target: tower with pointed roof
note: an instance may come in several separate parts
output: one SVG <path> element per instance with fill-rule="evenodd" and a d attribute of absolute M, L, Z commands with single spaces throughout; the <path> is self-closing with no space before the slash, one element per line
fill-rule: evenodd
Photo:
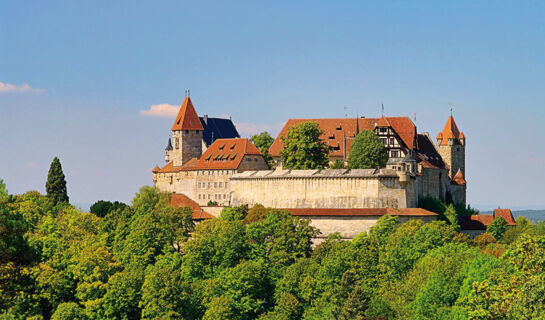
<path fill-rule="evenodd" d="M 464 133 L 459 130 L 451 113 L 446 123 L 442 132 L 437 135 L 437 148 L 443 160 L 449 169 L 449 176 L 451 180 L 465 181 L 465 153 L 466 139 Z"/>
<path fill-rule="evenodd" d="M 202 149 L 203 133 L 204 129 L 189 96 L 186 96 L 182 104 L 172 127 L 172 145 L 170 139 L 167 147 L 165 159 L 168 161 L 172 161 L 174 166 L 180 166 L 186 163 L 193 158 L 200 158 L 202 154 Z"/>

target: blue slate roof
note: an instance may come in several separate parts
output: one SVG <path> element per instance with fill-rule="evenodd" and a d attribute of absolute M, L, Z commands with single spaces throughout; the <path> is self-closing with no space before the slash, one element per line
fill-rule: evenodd
<path fill-rule="evenodd" d="M 216 140 L 223 138 L 239 138 L 240 136 L 233 123 L 230 119 L 215 118 L 205 117 L 199 117 L 199 118 L 204 129 L 203 135 L 203 139 L 208 147 Z"/>

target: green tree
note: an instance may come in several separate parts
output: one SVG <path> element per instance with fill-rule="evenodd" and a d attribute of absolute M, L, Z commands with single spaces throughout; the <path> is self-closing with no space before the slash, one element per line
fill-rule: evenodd
<path fill-rule="evenodd" d="M 246 236 L 245 227 L 241 220 L 233 221 L 227 221 L 220 218 L 218 219 L 210 219 L 202 222 L 197 225 L 190 241 L 184 243 L 182 249 L 185 254 L 183 263 L 184 267 L 183 270 L 188 273 L 188 276 L 199 279 L 205 279 L 214 277 L 223 269 L 236 266 L 241 260 L 249 258 L 249 247 Z"/>
<path fill-rule="evenodd" d="M 9 194 L 8 193 L 8 189 L 7 191 L 6 185 L 3 180 L 4 179 L 0 179 L 0 203 L 5 202 L 7 202 Z"/>
<path fill-rule="evenodd" d="M 61 303 L 56 309 L 54 313 L 51 318 L 51 320 L 84 320 L 88 319 L 85 313 L 83 308 L 74 302 L 67 302 L 65 303 Z"/>
<path fill-rule="evenodd" d="M 326 142 L 319 138 L 323 132 L 317 122 L 308 121 L 310 122 L 304 122 L 290 128 L 285 137 L 281 138 L 285 147 L 280 152 L 282 164 L 285 168 L 294 169 L 321 169 L 327 166 L 329 161 L 329 149 Z"/>
<path fill-rule="evenodd" d="M 176 319 L 200 319 L 203 315 L 203 308 L 201 304 L 202 297 L 199 288 L 200 282 L 184 278 L 182 270 L 182 256 L 175 252 L 168 253 L 158 258 L 156 263 L 146 269 L 146 274 L 144 283 L 142 287 L 142 299 L 140 303 L 142 310 L 142 318 L 145 319 L 171 318 Z"/>
<path fill-rule="evenodd" d="M 55 204 L 64 202 L 69 203 L 69 198 L 67 192 L 66 182 L 64 173 L 63 173 L 60 161 L 56 156 L 52 162 L 50 167 L 46 184 L 46 190 L 47 196 L 53 200 Z"/>
<path fill-rule="evenodd" d="M 449 224 L 453 226 L 454 229 L 458 232 L 460 232 L 460 227 L 458 218 L 458 214 L 453 204 L 449 204 L 444 212 L 444 215 Z"/>
<path fill-rule="evenodd" d="M 508 225 L 506 221 L 501 217 L 496 217 L 492 222 L 487 228 L 486 232 L 492 235 L 496 240 L 501 241 L 505 232 L 508 230 Z"/>
<path fill-rule="evenodd" d="M 306 257 L 310 255 L 312 248 L 312 238 L 318 233 L 316 229 L 309 225 L 309 221 L 292 216 L 288 211 L 269 209 L 267 215 L 261 220 L 251 223 L 247 227 L 247 234 L 250 241 L 251 255 L 251 259 L 256 260 L 264 259 L 271 267 L 270 273 L 273 280 L 280 278 L 285 267 L 293 263 L 297 258 Z"/>
<path fill-rule="evenodd" d="M 209 309 L 214 303 L 214 298 L 222 297 L 227 298 L 231 301 L 230 306 L 236 316 L 230 319 L 253 319 L 265 311 L 270 304 L 272 287 L 267 276 L 267 270 L 264 264 L 258 261 L 243 261 L 234 267 L 225 269 L 215 277 L 207 281 L 204 300 Z"/>
<path fill-rule="evenodd" d="M 384 145 L 379 138 L 373 131 L 367 130 L 363 130 L 355 137 L 350 147 L 350 151 L 348 159 L 350 167 L 356 169 L 366 169 L 381 168 L 385 166 L 389 158 L 388 156 L 388 152 Z"/>
<path fill-rule="evenodd" d="M 269 153 L 269 149 L 273 142 L 274 142 L 274 138 L 267 132 L 266 131 L 264 132 L 259 133 L 261 134 L 256 134 L 252 135 L 250 139 L 253 144 L 257 147 L 262 154 L 266 162 L 268 163 L 269 167 L 273 167 L 274 166 L 272 157 Z"/>
<path fill-rule="evenodd" d="M 109 212 L 116 210 L 124 209 L 127 205 L 121 202 L 117 201 L 113 202 L 109 201 L 100 200 L 96 202 L 90 207 L 90 212 L 102 218 L 106 216 Z"/>
<path fill-rule="evenodd" d="M 369 232 L 369 236 L 375 240 L 381 247 L 385 246 L 390 236 L 394 231 L 400 224 L 400 222 L 397 216 L 385 215 L 380 218 L 375 225 L 370 228 Z M 361 233 L 358 237 L 362 236 Z"/>

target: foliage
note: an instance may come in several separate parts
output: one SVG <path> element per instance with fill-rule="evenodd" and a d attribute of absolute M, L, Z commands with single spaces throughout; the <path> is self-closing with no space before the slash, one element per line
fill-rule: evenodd
<path fill-rule="evenodd" d="M 53 200 L 34 191 L 19 195 L 11 195 L 0 203 L 0 319 L 340 319 L 544 319 L 545 298 L 545 228 L 522 218 L 517 219 L 518 226 L 506 230 L 500 243 L 491 234 L 485 233 L 472 240 L 458 234 L 454 220 L 426 223 L 416 219 L 402 224 L 396 216 L 385 215 L 366 233 L 361 233 L 351 241 L 342 240 L 339 234 L 332 235 L 313 248 L 311 240 L 320 233 L 305 220 L 291 215 L 286 211 L 256 205 L 250 209 L 245 206 L 224 209 L 219 218 L 204 221 L 194 226 L 189 208 L 177 208 L 169 206 L 169 196 L 149 187 L 142 187 L 130 205 L 110 210 L 102 217 L 64 204 L 55 207 Z M 458 206 L 434 200 L 449 219 L 449 211 L 461 212 Z"/>
<path fill-rule="evenodd" d="M 90 207 L 90 212 L 102 218 L 112 211 L 126 209 L 127 205 L 121 202 L 117 201 L 112 202 L 108 201 L 100 200 L 96 202 Z"/>
<path fill-rule="evenodd" d="M 0 179 L 0 203 L 3 203 L 7 201 L 9 197 L 8 191 L 6 187 L 6 185 L 3 180 L 4 179 Z"/>
<path fill-rule="evenodd" d="M 209 202 L 208 200 L 207 206 L 218 206 L 218 203 L 216 201 L 210 200 Z"/>
<path fill-rule="evenodd" d="M 269 149 L 273 142 L 274 142 L 274 138 L 266 131 L 258 134 L 255 134 L 250 137 L 251 142 L 257 147 L 262 154 L 269 167 L 274 167 L 274 163 L 272 157 L 269 153 Z"/>
<path fill-rule="evenodd" d="M 330 169 L 345 169 L 346 167 L 344 161 L 337 159 L 330 165 Z"/>
<path fill-rule="evenodd" d="M 323 134 L 323 130 L 319 126 L 317 122 L 310 121 L 301 123 L 290 128 L 285 136 L 281 138 L 285 148 L 280 151 L 281 159 L 283 167 L 291 169 L 321 169 L 327 166 L 329 161 L 329 149 L 326 142 L 320 139 L 321 134 Z"/>
<path fill-rule="evenodd" d="M 386 148 L 378 136 L 372 130 L 362 130 L 355 138 L 350 146 L 350 150 L 348 160 L 350 168 L 357 169 L 365 169 L 384 168 L 389 158 L 387 149 Z"/>
<path fill-rule="evenodd" d="M 54 204 L 62 203 L 64 202 L 69 203 L 69 196 L 68 198 L 65 176 L 62 170 L 60 160 L 55 156 L 50 166 L 46 184 L 46 190 L 47 196 L 53 200 Z"/>
<path fill-rule="evenodd" d="M 501 241 L 505 232 L 507 231 L 508 227 L 507 222 L 501 217 L 496 217 L 490 224 L 486 229 L 487 233 L 491 234 L 494 238 Z"/>

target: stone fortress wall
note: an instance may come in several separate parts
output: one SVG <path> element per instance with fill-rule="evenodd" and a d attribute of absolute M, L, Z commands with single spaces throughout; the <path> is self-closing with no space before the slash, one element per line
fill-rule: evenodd
<path fill-rule="evenodd" d="M 325 170 L 288 170 L 248 171 L 231 176 L 231 205 L 236 206 L 245 204 L 252 206 L 258 203 L 266 207 L 283 208 L 408 208 L 417 207 L 417 199 L 416 178 L 405 172 L 401 173 L 390 169 L 356 169 L 352 170 L 342 169 L 327 169 Z"/>

